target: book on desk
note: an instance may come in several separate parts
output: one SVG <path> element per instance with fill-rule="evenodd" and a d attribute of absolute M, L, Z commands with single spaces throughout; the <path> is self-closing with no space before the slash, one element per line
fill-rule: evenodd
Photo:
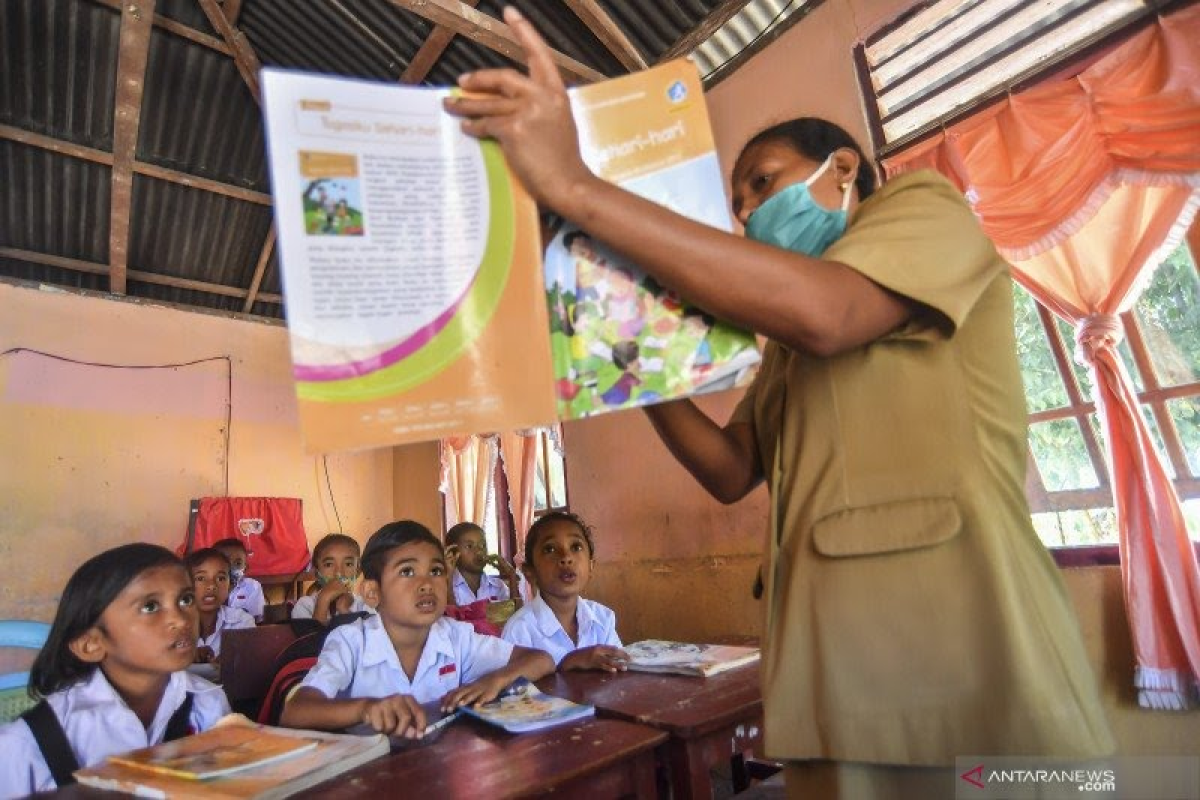
<path fill-rule="evenodd" d="M 469 715 L 513 733 L 536 731 L 585 718 L 594 716 L 595 708 L 591 705 L 577 703 L 540 692 L 531 682 L 521 680 L 497 700 L 477 706 L 465 706 L 460 710 Z"/>
<path fill-rule="evenodd" d="M 627 669 L 634 671 L 707 677 L 757 661 L 760 656 L 759 648 L 728 645 L 686 643 L 660 640 L 643 640 L 624 647 L 630 658 Z"/>
<path fill-rule="evenodd" d="M 360 736 L 254 725 L 247 722 L 225 723 L 197 735 L 109 758 L 105 763 L 75 772 L 79 784 L 96 788 L 147 796 L 179 798 L 252 798 L 262 800 L 286 797 L 390 752 L 388 738 L 382 735 Z"/>

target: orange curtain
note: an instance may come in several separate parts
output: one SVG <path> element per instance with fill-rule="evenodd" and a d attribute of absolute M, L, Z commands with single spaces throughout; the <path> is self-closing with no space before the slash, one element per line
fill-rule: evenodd
<path fill-rule="evenodd" d="M 492 482 L 497 456 L 497 437 L 493 435 L 471 435 L 441 440 L 441 478 L 439 488 L 448 500 L 447 507 L 447 527 L 465 521 L 483 525 L 487 516 L 488 504 L 492 499 Z"/>
<path fill-rule="evenodd" d="M 1113 482 L 1126 601 L 1137 663 L 1135 678 L 1141 706 L 1182 710 L 1200 693 L 1200 573 L 1176 494 L 1139 409 L 1136 394 L 1116 350 L 1123 330 L 1116 315 L 1130 308 L 1151 271 L 1182 239 L 1200 203 L 1200 6 L 1191 6 L 1139 32 L 1074 78 L 1045 83 L 989 108 L 884 163 L 889 176 L 924 167 L 941 171 L 964 191 L 989 235 L 1013 267 L 1014 275 L 1039 301 L 1076 327 L 1076 358 L 1092 369 Z"/>

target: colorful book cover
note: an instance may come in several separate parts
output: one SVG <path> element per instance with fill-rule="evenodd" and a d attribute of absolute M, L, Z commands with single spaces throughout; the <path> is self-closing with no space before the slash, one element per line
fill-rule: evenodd
<path fill-rule="evenodd" d="M 274 735 L 248 727 L 228 726 L 213 729 L 204 733 L 110 757 L 107 761 L 118 765 L 195 780 L 204 780 L 295 756 L 318 746 L 316 741 Z"/>
<path fill-rule="evenodd" d="M 687 304 L 600 241 L 568 222 L 552 238 L 545 256 L 545 276 L 559 417 L 573 419 L 747 384 L 760 359 L 754 337 Z M 691 218 L 728 231 L 731 227 L 726 195 L 698 72 L 693 63 L 682 59 L 624 77 L 572 89 L 570 95 L 585 162 L 598 176 Z"/>
<path fill-rule="evenodd" d="M 514 733 L 535 731 L 593 716 L 595 712 L 594 706 L 577 703 L 542 693 L 531 683 L 521 681 L 497 700 L 480 706 L 469 706 L 462 709 L 465 713 Z"/>
<path fill-rule="evenodd" d="M 629 670 L 636 671 L 701 676 L 709 676 L 757 661 L 761 656 L 758 648 L 728 645 L 697 644 L 658 640 L 643 640 L 624 647 L 630 657 Z"/>
<path fill-rule="evenodd" d="M 382 735 L 360 736 L 270 727 L 243 722 L 222 725 L 191 737 L 146 749 L 165 755 L 168 759 L 177 757 L 176 744 L 190 743 L 201 752 L 214 753 L 217 748 L 228 747 L 239 751 L 247 740 L 264 739 L 269 741 L 286 740 L 302 745 L 286 757 L 258 761 L 230 771 L 204 773 L 190 768 L 165 770 L 147 766 L 145 759 L 137 758 L 132 764 L 128 756 L 113 756 L 101 765 L 76 771 L 75 778 L 84 786 L 145 796 L 180 798 L 253 798 L 263 800 L 285 797 L 389 753 L 388 737 Z M 222 763 L 229 757 L 217 754 L 213 758 Z M 195 777 L 183 775 L 188 771 L 195 772 Z M 240 761 L 242 756 L 228 756 Z"/>
<path fill-rule="evenodd" d="M 517 429 L 552 423 L 555 416 L 547 316 L 541 288 L 540 233 L 535 205 L 507 169 L 497 144 L 466 137 L 440 104 L 451 90 L 402 86 L 266 68 L 261 79 L 285 299 L 302 434 L 308 452 L 356 449 L 435 439 L 468 432 Z"/>

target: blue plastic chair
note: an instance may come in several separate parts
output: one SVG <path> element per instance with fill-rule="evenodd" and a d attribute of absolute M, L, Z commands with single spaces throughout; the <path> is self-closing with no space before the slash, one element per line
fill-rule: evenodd
<path fill-rule="evenodd" d="M 28 696 L 27 689 L 29 678 L 28 672 L 19 672 L 0 675 L 0 723 L 10 722 L 20 716 L 24 711 L 33 706 L 35 701 Z M 50 629 L 49 623 L 18 620 L 0 620 L 0 648 L 25 648 L 39 651 L 47 640 Z"/>

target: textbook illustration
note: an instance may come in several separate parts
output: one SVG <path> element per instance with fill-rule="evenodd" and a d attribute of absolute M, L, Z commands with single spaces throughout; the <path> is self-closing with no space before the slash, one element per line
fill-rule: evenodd
<path fill-rule="evenodd" d="M 758 648 L 728 645 L 696 644 L 659 640 L 644 640 L 626 646 L 625 650 L 630 655 L 629 670 L 635 671 L 700 676 L 710 676 L 757 661 L 761 655 Z"/>
<path fill-rule="evenodd" d="M 395 445 L 468 433 L 528 428 L 745 384 L 759 358 L 753 337 L 690 307 L 605 246 L 569 225 L 556 233 L 543 258 L 537 208 L 508 168 L 496 143 L 466 137 L 441 103 L 453 90 L 361 81 L 267 68 L 261 78 L 281 267 L 301 428 L 306 450 L 313 453 Z M 729 231 L 729 211 L 698 72 L 691 62 L 682 60 L 570 91 L 584 158 L 599 176 L 696 219 Z"/>
<path fill-rule="evenodd" d="M 595 712 L 594 706 L 576 703 L 542 693 L 531 683 L 521 681 L 514 685 L 512 690 L 495 701 L 479 706 L 467 706 L 462 709 L 465 713 L 514 733 L 535 731 L 593 716 Z"/>
<path fill-rule="evenodd" d="M 608 247 L 568 221 L 551 239 L 544 260 L 559 417 L 573 419 L 747 384 L 760 358 L 754 337 L 687 304 Z M 690 218 L 727 231 L 731 230 L 728 204 L 699 77 L 693 64 L 683 59 L 635 74 L 570 90 L 584 160 L 596 175 Z"/>
<path fill-rule="evenodd" d="M 146 796 L 168 796 L 172 798 L 253 798 L 265 800 L 286 797 L 390 752 L 388 738 L 382 735 L 358 736 L 255 725 L 240 717 L 227 717 L 238 720 L 189 737 L 120 756 L 112 756 L 103 764 L 76 771 L 75 778 L 85 786 Z M 257 740 L 266 742 L 257 758 L 232 753 L 254 751 Z M 226 768 L 232 762 L 239 764 L 231 769 Z M 182 754 L 178 745 L 186 745 Z"/>

